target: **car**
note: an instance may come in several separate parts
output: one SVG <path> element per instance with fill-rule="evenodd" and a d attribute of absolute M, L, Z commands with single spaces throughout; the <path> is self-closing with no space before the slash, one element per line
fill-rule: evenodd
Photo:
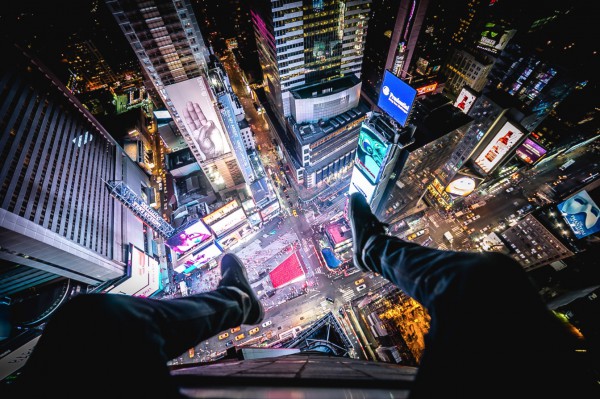
<path fill-rule="evenodd" d="M 235 338 L 236 342 L 237 341 L 241 340 L 245 338 L 245 334 L 242 333 L 242 334 L 237 335 Z"/>
<path fill-rule="evenodd" d="M 326 300 L 331 303 L 334 303 L 335 300 L 334 299 L 330 297 L 326 297 Z"/>
<path fill-rule="evenodd" d="M 364 279 L 362 278 L 360 279 L 355 281 L 354 284 L 358 286 L 359 285 L 364 283 Z"/>
<path fill-rule="evenodd" d="M 366 284 L 362 284 L 356 287 L 357 291 L 359 291 L 359 292 L 365 289 L 366 288 Z"/>
<path fill-rule="evenodd" d="M 235 333 L 241 330 L 241 327 L 239 326 L 234 328 L 233 327 L 230 331 L 232 332 L 230 333 Z"/>
<path fill-rule="evenodd" d="M 230 341 L 226 342 L 225 346 L 228 347 L 232 346 L 234 343 L 234 341 L 232 340 L 228 340 Z"/>
<path fill-rule="evenodd" d="M 417 232 L 416 231 L 416 236 L 419 237 L 423 235 L 424 233 L 425 235 L 426 230 L 424 229 L 422 230 L 421 230 Z"/>
<path fill-rule="evenodd" d="M 253 335 L 260 331 L 260 328 L 258 327 L 256 327 L 252 329 L 248 332 L 250 334 L 248 335 Z"/>
<path fill-rule="evenodd" d="M 272 321 L 271 320 L 264 322 L 262 325 L 263 328 L 270 326 L 272 323 Z"/>
<path fill-rule="evenodd" d="M 229 333 L 226 332 L 218 336 L 218 339 L 220 340 L 227 339 L 225 338 L 229 337 Z"/>
<path fill-rule="evenodd" d="M 406 236 L 406 240 L 414 240 L 417 236 L 417 234 L 415 233 L 410 234 L 407 238 Z"/>

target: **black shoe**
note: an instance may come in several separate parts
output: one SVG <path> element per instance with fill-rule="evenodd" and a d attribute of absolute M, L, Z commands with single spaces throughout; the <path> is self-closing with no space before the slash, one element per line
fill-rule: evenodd
<path fill-rule="evenodd" d="M 251 308 L 247 318 L 242 324 L 246 324 L 251 325 L 259 323 L 264 319 L 264 309 L 258 297 L 257 297 L 248 280 L 246 271 L 240 259 L 235 254 L 226 253 L 221 260 L 221 272 L 222 278 L 218 285 L 220 287 L 226 286 L 235 287 L 241 290 L 250 296 L 251 300 Z"/>
<path fill-rule="evenodd" d="M 387 224 L 380 222 L 372 212 L 364 196 L 359 193 L 353 193 L 350 197 L 348 211 L 348 215 L 353 237 L 353 260 L 356 267 L 365 272 L 370 271 L 381 273 L 380 271 L 366 265 L 363 261 L 363 251 L 368 239 L 375 235 L 386 234 L 386 228 Z"/>

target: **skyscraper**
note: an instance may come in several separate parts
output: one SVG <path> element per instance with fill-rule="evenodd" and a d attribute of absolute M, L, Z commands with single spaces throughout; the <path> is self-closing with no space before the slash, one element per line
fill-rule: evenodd
<path fill-rule="evenodd" d="M 376 104 L 385 69 L 404 79 L 411 80 L 407 74 L 414 52 L 428 6 L 430 0 L 383 0 L 372 4 L 372 10 L 369 22 L 369 31 L 366 41 L 361 77 L 363 82 L 362 95 L 372 104 Z"/>
<path fill-rule="evenodd" d="M 264 82 L 268 100 L 281 118 L 290 115 L 290 90 L 352 74 L 360 76 L 364 47 L 367 31 L 371 0 L 342 0 L 328 1 L 320 0 L 310 1 L 284 0 L 278 1 L 256 0 L 251 12 L 257 43 L 260 63 L 263 69 Z"/>
<path fill-rule="evenodd" d="M 2 288 L 0 295 L 9 296 L 33 287 L 66 278 L 93 286 L 123 276 L 126 270 L 126 247 L 131 243 L 140 248 L 148 247 L 152 236 L 136 218 L 112 199 L 102 181 L 117 180 L 126 182 L 139 194 L 150 188 L 148 178 L 126 155 L 118 144 L 57 78 L 38 61 L 19 51 L 10 52 L 11 64 L 3 66 L 0 109 L 0 152 L 2 156 L 0 203 L 0 236 L 2 240 L 0 255 L 3 264 L 13 266 L 2 271 Z"/>
<path fill-rule="evenodd" d="M 107 0 L 106 2 L 141 63 L 155 90 L 169 110 L 175 123 L 210 182 L 215 192 L 231 188 L 243 182 L 238 177 L 242 175 L 232 148 L 231 142 L 217 106 L 217 98 L 207 79 L 209 57 L 209 51 L 205 44 L 190 1 L 184 0 L 155 2 L 116 0 Z"/>

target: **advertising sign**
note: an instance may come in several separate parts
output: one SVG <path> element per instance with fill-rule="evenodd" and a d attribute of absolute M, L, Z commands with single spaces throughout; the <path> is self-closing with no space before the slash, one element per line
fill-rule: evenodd
<path fill-rule="evenodd" d="M 185 259 L 185 266 L 187 267 L 184 271 L 188 269 L 193 266 L 197 269 L 211 260 L 219 256 L 223 252 L 219 246 L 213 243 L 207 247 L 195 252 Z"/>
<path fill-rule="evenodd" d="M 510 122 L 506 122 L 506 124 L 497 132 L 495 136 L 488 144 L 475 160 L 475 162 L 485 173 L 489 173 L 509 152 L 519 141 L 525 134 Z"/>
<path fill-rule="evenodd" d="M 376 184 L 379 180 L 380 174 L 385 164 L 391 144 L 387 142 L 365 124 L 362 124 L 358 140 L 358 145 L 356 153 L 355 162 L 356 167 L 362 171 L 372 184 Z"/>
<path fill-rule="evenodd" d="M 377 104 L 381 109 L 387 113 L 402 126 L 404 127 L 416 96 L 417 91 L 389 71 L 385 71 L 384 77 Z"/>
<path fill-rule="evenodd" d="M 516 33 L 516 30 L 510 30 L 503 26 L 493 23 L 486 23 L 482 32 L 479 42 L 477 43 L 477 47 L 493 54 L 496 54 L 504 50 L 508 43 Z"/>
<path fill-rule="evenodd" d="M 199 220 L 190 226 L 186 227 L 184 230 L 177 233 L 173 236 L 167 239 L 166 244 L 171 249 L 179 254 L 183 254 L 190 250 L 194 247 L 208 240 L 212 237 L 211 233 L 201 220 Z"/>
<path fill-rule="evenodd" d="M 454 196 L 459 196 L 463 197 L 467 196 L 473 192 L 481 181 L 481 179 L 477 179 L 473 177 L 465 175 L 459 173 L 455 177 L 445 189 L 446 192 Z"/>
<path fill-rule="evenodd" d="M 370 183 L 368 180 L 358 168 L 354 167 L 352 175 L 349 190 L 349 194 L 356 192 L 360 192 L 366 199 L 368 203 L 372 200 L 376 185 Z"/>
<path fill-rule="evenodd" d="M 533 164 L 537 163 L 540 159 L 546 155 L 547 151 L 539 144 L 529 138 L 527 138 L 522 145 L 518 147 L 516 151 L 516 155 L 523 161 L 529 164 Z"/>
<path fill-rule="evenodd" d="M 434 82 L 434 83 L 424 86 L 420 87 L 416 89 L 417 93 L 418 96 L 435 91 L 438 85 L 438 82 Z"/>
<path fill-rule="evenodd" d="M 231 151 L 229 144 L 215 109 L 216 107 L 212 100 L 209 86 L 203 77 L 199 77 L 170 85 L 165 87 L 168 96 L 174 105 L 179 117 L 183 123 L 197 150 L 200 152 L 202 160 L 210 160 L 221 156 Z"/>
<path fill-rule="evenodd" d="M 275 201 L 267 206 L 267 207 L 260 211 L 260 216 L 261 216 L 263 220 L 265 220 L 269 219 L 269 218 L 280 210 L 280 205 L 279 203 L 276 199 Z"/>
<path fill-rule="evenodd" d="M 232 248 L 244 241 L 244 239 L 248 238 L 251 234 L 253 230 L 249 223 L 244 223 L 242 226 L 229 234 L 218 240 L 219 245 L 225 250 Z"/>
<path fill-rule="evenodd" d="M 245 220 L 246 216 L 242 208 L 240 208 L 217 222 L 210 226 L 216 236 L 219 236 L 235 226 Z"/>
<path fill-rule="evenodd" d="M 212 224 L 218 220 L 221 219 L 228 214 L 239 208 L 238 202 L 235 199 L 214 211 L 203 218 L 204 223 L 210 226 Z"/>
<path fill-rule="evenodd" d="M 600 231 L 600 209 L 590 196 L 587 191 L 583 190 L 568 199 L 558 204 L 557 208 L 561 213 L 563 217 L 577 238 L 580 239 Z"/>
<path fill-rule="evenodd" d="M 454 104 L 454 106 L 462 110 L 466 114 L 468 113 L 477 98 L 477 96 L 473 93 L 466 87 L 463 87 Z"/>
<path fill-rule="evenodd" d="M 129 257 L 128 261 L 131 272 L 130 277 L 118 285 L 106 291 L 107 293 L 116 294 L 145 297 L 150 296 L 161 288 L 160 279 L 160 272 L 158 263 L 152 258 L 141 250 L 130 244 Z"/>

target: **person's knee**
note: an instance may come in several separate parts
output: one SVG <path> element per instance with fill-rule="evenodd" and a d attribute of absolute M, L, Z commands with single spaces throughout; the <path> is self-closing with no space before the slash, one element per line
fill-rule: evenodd
<path fill-rule="evenodd" d="M 123 312 L 128 310 L 123 305 L 119 295 L 105 294 L 85 294 L 74 297 L 62 306 L 57 316 L 65 321 L 64 319 L 73 321 L 79 323 L 91 322 L 97 324 L 110 320 L 123 317 Z"/>

